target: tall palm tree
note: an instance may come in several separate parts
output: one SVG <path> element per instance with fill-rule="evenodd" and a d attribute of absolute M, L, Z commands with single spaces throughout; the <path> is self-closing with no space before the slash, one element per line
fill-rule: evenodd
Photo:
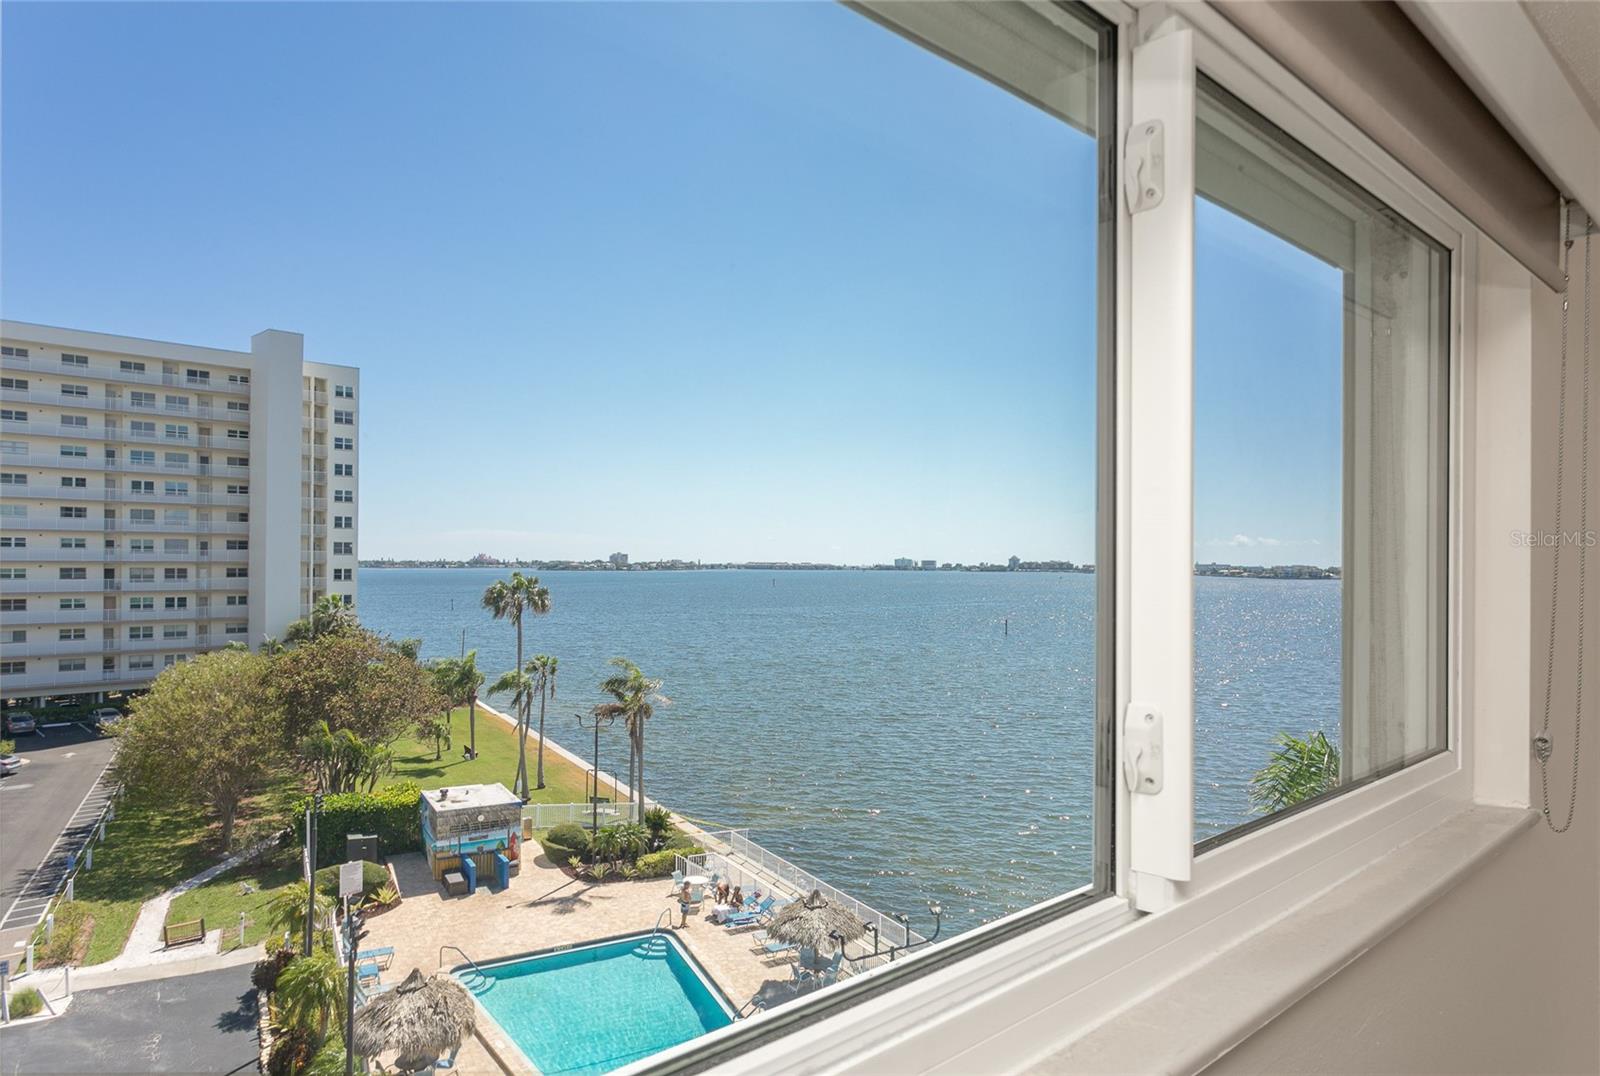
<path fill-rule="evenodd" d="M 533 679 L 521 668 L 510 670 L 502 674 L 489 688 L 488 693 L 490 697 L 509 695 L 514 712 L 519 713 L 530 703 L 535 690 Z M 527 803 L 528 797 L 524 787 L 526 776 L 525 766 L 519 766 L 516 785 L 513 790 Z M 519 740 L 521 740 L 521 724 L 519 719 Z"/>
<path fill-rule="evenodd" d="M 477 758 L 475 742 L 475 717 L 478 694 L 485 681 L 485 677 L 476 665 L 476 649 L 465 653 L 456 663 L 457 677 L 455 697 L 464 699 L 469 709 L 469 753 L 472 758 Z"/>
<path fill-rule="evenodd" d="M 433 733 L 436 749 L 436 760 L 441 758 L 441 738 L 447 742 L 452 738 L 452 710 L 457 697 L 456 691 L 459 678 L 458 659 L 444 658 L 430 662 L 427 667 L 434 685 L 444 703 L 442 720 L 438 722 L 427 721 L 428 730 Z"/>
<path fill-rule="evenodd" d="M 670 705 L 671 700 L 660 694 L 662 680 L 646 677 L 634 663 L 623 657 L 615 657 L 609 663 L 621 671 L 601 682 L 600 690 L 616 701 L 596 705 L 593 712 L 598 716 L 609 716 L 622 719 L 628 731 L 630 744 L 630 783 L 634 795 L 637 821 L 642 822 L 646 803 L 644 784 L 644 736 L 646 723 L 653 714 L 655 705 Z"/>
<path fill-rule="evenodd" d="M 535 690 L 539 693 L 540 709 L 539 739 L 536 769 L 536 788 L 542 790 L 545 786 L 543 766 L 545 745 L 545 723 L 547 698 L 552 700 L 556 698 L 556 689 L 558 661 L 555 657 L 544 654 L 534 655 L 528 664 L 527 670 L 534 680 Z"/>
<path fill-rule="evenodd" d="M 509 580 L 498 580 L 485 589 L 481 604 L 491 612 L 495 619 L 508 619 L 516 629 L 516 672 L 523 670 L 523 619 L 526 614 L 543 615 L 550 611 L 551 603 L 548 589 L 541 585 L 537 577 L 524 575 L 515 570 Z M 519 759 L 515 789 L 525 803 L 529 799 L 525 750 L 525 745 L 531 706 L 531 696 L 524 694 L 524 703 L 518 715 L 518 737 Z"/>

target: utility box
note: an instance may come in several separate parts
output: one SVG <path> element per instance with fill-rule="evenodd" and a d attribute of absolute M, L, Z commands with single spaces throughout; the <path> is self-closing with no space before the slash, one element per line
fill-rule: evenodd
<path fill-rule="evenodd" d="M 377 835 L 365 835 L 352 833 L 347 835 L 347 842 L 346 861 L 364 861 L 376 863 L 380 862 L 379 855 L 378 839 Z"/>

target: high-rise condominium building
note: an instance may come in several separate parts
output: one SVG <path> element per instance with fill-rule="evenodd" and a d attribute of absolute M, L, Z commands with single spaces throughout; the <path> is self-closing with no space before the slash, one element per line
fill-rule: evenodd
<path fill-rule="evenodd" d="M 115 691 L 144 686 L 165 667 L 237 641 L 253 646 L 282 632 L 326 593 L 354 604 L 357 562 L 359 379 L 357 368 L 304 361 L 301 334 L 271 330 L 254 335 L 249 351 L 223 350 L 6 321 L 0 324 L 0 694 L 8 699 Z"/>

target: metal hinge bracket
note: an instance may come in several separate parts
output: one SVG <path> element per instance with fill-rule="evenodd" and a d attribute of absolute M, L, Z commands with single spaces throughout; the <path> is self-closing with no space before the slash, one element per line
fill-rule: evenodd
<path fill-rule="evenodd" d="M 1164 195 L 1164 129 L 1161 120 L 1150 120 L 1134 124 L 1129 128 L 1126 138 L 1123 165 L 1123 181 L 1125 196 L 1130 214 L 1150 209 L 1160 204 Z"/>
<path fill-rule="evenodd" d="M 1125 713 L 1122 748 L 1123 772 L 1126 785 L 1132 793 L 1152 795 L 1161 792 L 1163 785 L 1163 718 L 1157 708 L 1130 702 Z"/>

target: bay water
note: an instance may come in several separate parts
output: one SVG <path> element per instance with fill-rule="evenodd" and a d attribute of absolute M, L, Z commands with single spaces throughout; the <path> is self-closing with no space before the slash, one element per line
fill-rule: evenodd
<path fill-rule="evenodd" d="M 559 658 L 558 694 L 546 717 L 549 737 L 587 759 L 594 743 L 575 718 L 598 702 L 608 659 L 623 655 L 660 680 L 672 704 L 657 708 L 646 737 L 646 793 L 673 809 L 713 824 L 750 829 L 751 838 L 883 912 L 910 914 L 914 929 L 929 930 L 928 901 L 944 905 L 946 932 L 966 928 L 1090 882 L 1092 874 L 1095 715 L 1094 576 L 1072 573 L 700 570 L 538 573 L 552 595 L 552 612 L 525 621 L 525 652 Z M 1275 733 L 1321 731 L 1336 739 L 1339 725 L 1340 591 L 1337 581 L 1196 578 L 1196 836 L 1199 840 L 1250 819 L 1248 779 L 1269 758 Z M 490 681 L 514 664 L 514 631 L 482 610 L 480 596 L 504 569 L 363 569 L 359 613 L 364 625 L 397 638 L 421 638 L 424 658 L 458 655 L 464 640 Z M 626 773 L 627 741 L 618 727 L 602 735 L 601 770 Z"/>

